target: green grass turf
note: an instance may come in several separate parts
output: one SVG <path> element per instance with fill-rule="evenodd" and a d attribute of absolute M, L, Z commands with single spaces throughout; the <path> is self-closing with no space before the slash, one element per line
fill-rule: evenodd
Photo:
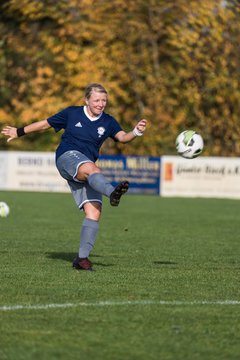
<path fill-rule="evenodd" d="M 10 205 L 11 213 L 7 219 L 0 219 L 0 306 L 78 303 L 97 303 L 105 301 L 163 300 L 173 302 L 169 305 L 150 304 L 95 306 L 80 306 L 68 308 L 28 309 L 6 311 L 0 310 L 0 360 L 54 359 L 131 360 L 153 359 L 174 360 L 217 359 L 228 360 L 240 358 L 240 305 L 186 304 L 191 301 L 200 301 L 240 300 L 240 230 L 239 225 L 240 201 L 213 199 L 170 199 L 151 196 L 125 196 L 118 208 L 112 208 L 105 199 L 99 235 L 91 257 L 96 272 L 78 272 L 72 269 L 71 262 L 78 249 L 80 226 L 84 215 L 77 210 L 70 194 L 0 192 L 0 201 L 5 201 Z M 175 301 L 182 301 L 183 305 L 176 305 Z"/>

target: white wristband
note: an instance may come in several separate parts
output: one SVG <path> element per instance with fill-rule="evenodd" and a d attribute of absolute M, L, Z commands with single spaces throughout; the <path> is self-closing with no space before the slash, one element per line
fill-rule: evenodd
<path fill-rule="evenodd" d="M 135 127 L 132 132 L 133 132 L 133 135 L 136 136 L 141 136 L 144 134 L 141 132 Z"/>

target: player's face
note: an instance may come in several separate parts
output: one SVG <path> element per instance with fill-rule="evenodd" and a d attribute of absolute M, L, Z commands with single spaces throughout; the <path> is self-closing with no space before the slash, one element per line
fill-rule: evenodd
<path fill-rule="evenodd" d="M 94 91 L 93 91 L 89 99 L 85 99 L 85 100 L 87 107 L 87 112 L 88 112 L 90 116 L 95 117 L 99 116 L 104 110 L 107 104 L 107 94 Z"/>

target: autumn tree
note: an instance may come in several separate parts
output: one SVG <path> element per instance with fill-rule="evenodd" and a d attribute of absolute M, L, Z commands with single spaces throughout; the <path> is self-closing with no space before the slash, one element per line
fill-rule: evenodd
<path fill-rule="evenodd" d="M 178 132 L 187 128 L 193 128 L 201 132 L 205 141 L 205 155 L 240 155 L 239 92 L 239 55 L 237 51 L 240 38 L 239 29 L 239 8 L 236 1 L 224 1 L 168 0 L 81 0 L 40 1 L 30 0 L 10 0 L 1 2 L 0 28 L 1 36 L 0 50 L 1 60 L 0 80 L 1 86 L 0 123 L 9 123 L 19 126 L 45 118 L 69 105 L 82 104 L 83 89 L 87 83 L 95 81 L 103 83 L 109 92 L 109 104 L 108 111 L 115 115 L 125 129 L 130 130 L 138 119 L 145 117 L 149 119 L 149 129 L 141 140 L 137 140 L 124 147 L 109 141 L 103 146 L 103 152 L 157 155 L 175 152 L 174 143 Z M 42 136 L 33 134 L 9 145 L 12 148 L 37 149 L 54 150 L 60 138 L 51 131 Z M 7 147 L 6 142 L 1 140 L 1 148 Z"/>

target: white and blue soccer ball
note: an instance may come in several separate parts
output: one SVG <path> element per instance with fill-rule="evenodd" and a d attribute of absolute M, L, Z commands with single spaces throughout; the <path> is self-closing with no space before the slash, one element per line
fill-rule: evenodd
<path fill-rule="evenodd" d="M 0 217 L 5 218 L 9 215 L 10 211 L 10 209 L 8 205 L 4 202 L 0 202 Z"/>
<path fill-rule="evenodd" d="M 196 132 L 192 130 L 185 130 L 178 135 L 176 141 L 176 145 L 177 153 L 181 156 L 187 159 L 192 159 L 197 157 L 202 153 L 204 146 L 204 144 L 202 136 Z"/>

